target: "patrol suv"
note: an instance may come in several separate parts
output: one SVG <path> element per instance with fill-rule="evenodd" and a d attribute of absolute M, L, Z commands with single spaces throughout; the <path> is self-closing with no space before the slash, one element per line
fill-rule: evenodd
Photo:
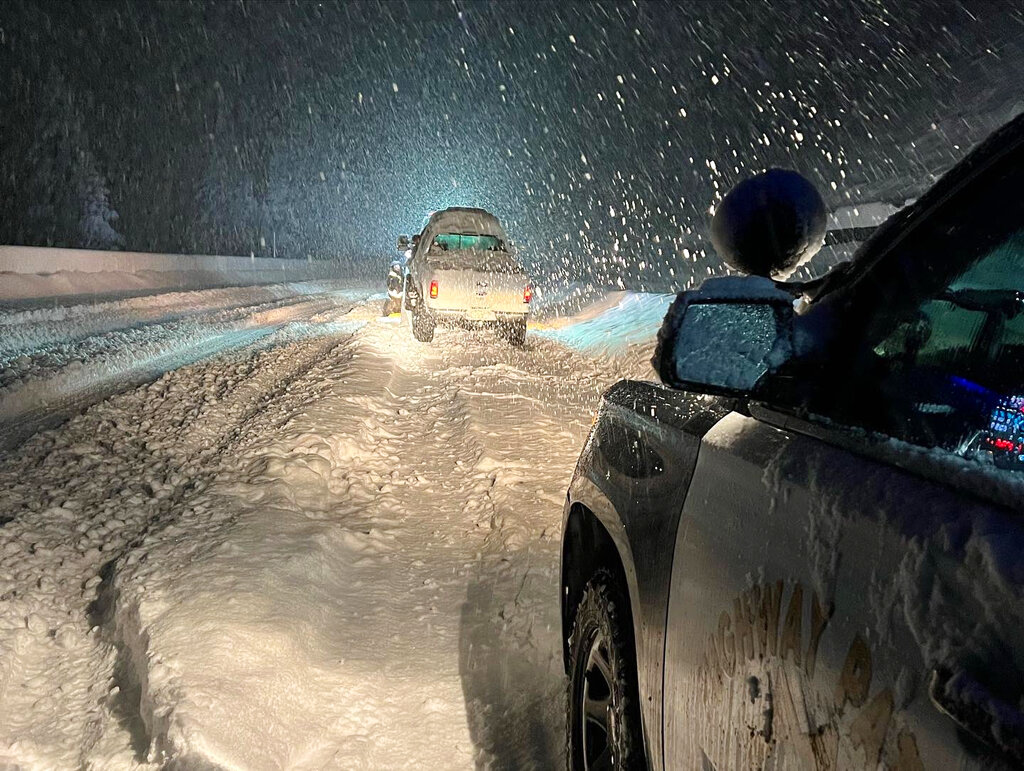
<path fill-rule="evenodd" d="M 915 203 L 880 226 L 844 269 L 833 271 L 809 291 L 756 276 L 719 278 L 677 297 L 664 322 L 654 363 L 662 383 L 621 381 L 606 394 L 568 491 L 562 545 L 561 594 L 567 698 L 568 757 L 570 769 L 987 769 L 1024 767 L 1024 120 L 1022 115 L 992 136 Z M 732 238 L 771 251 L 805 231 L 794 218 L 781 217 L 764 230 L 775 238 Z M 768 207 L 769 196 L 751 195 L 747 200 Z"/>

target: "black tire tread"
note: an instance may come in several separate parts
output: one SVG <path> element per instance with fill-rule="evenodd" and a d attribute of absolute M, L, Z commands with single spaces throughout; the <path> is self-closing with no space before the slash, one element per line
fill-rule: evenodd
<path fill-rule="evenodd" d="M 519 320 L 502 322 L 499 327 L 499 335 L 514 347 L 523 347 L 525 343 L 527 331 L 527 327 L 526 318 Z"/>
<path fill-rule="evenodd" d="M 603 628 L 612 645 L 611 662 L 615 675 L 613 703 L 616 707 L 619 723 L 627 729 L 619 732 L 619 750 L 615 758 L 614 768 L 633 771 L 647 768 L 642 737 L 639 694 L 635 650 L 629 606 L 622 589 L 610 571 L 602 569 L 593 576 L 586 586 L 575 614 L 570 642 L 570 662 L 566 704 L 566 769 L 576 771 L 574 737 L 576 677 L 581 668 L 580 658 L 588 653 L 582 647 L 589 625 L 596 624 Z"/>

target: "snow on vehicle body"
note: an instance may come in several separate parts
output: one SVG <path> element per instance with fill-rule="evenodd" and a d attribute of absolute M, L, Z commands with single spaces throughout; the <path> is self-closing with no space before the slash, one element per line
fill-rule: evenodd
<path fill-rule="evenodd" d="M 678 297 L 665 320 L 654 364 L 666 385 L 622 380 L 606 393 L 568 491 L 563 532 L 561 589 L 565 665 L 571 681 L 567 703 L 569 768 L 595 768 L 614 755 L 614 767 L 667 769 L 1016 768 L 1024 764 L 1024 413 L 1024 120 L 1019 117 L 983 144 L 915 204 L 889 221 L 860 249 L 852 265 L 819 283 L 813 300 L 795 309 L 792 296 L 764 278 L 725 278 Z"/>
<path fill-rule="evenodd" d="M 413 331 L 418 340 L 432 340 L 435 324 L 440 323 L 496 326 L 515 343 L 523 344 L 532 293 L 528 276 L 512 248 L 503 228 L 495 216 L 481 209 L 454 207 L 433 214 L 418 237 L 411 242 L 404 236 L 399 239 L 398 249 L 411 251 L 408 266 L 405 308 L 410 314 Z"/>

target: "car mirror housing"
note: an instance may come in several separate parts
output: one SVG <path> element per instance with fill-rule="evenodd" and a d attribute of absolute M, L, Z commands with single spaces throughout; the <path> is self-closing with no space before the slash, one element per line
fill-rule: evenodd
<path fill-rule="evenodd" d="M 750 395 L 766 373 L 776 370 L 794 356 L 794 298 L 768 278 L 752 277 L 730 277 L 707 280 L 700 290 L 680 292 L 670 308 L 658 335 L 658 344 L 652 363 L 661 380 L 670 387 L 710 394 L 745 397 Z"/>

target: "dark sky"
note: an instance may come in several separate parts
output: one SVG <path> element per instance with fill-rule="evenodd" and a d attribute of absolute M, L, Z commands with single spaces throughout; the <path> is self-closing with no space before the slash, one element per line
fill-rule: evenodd
<path fill-rule="evenodd" d="M 354 266 L 378 265 L 391 256 L 396 235 L 415 231 L 428 211 L 454 204 L 485 206 L 499 214 L 537 273 L 658 289 L 719 268 L 717 258 L 704 252 L 709 206 L 737 180 L 772 164 L 797 168 L 818 184 L 830 205 L 912 197 L 994 127 L 1024 107 L 1024 16 L 1020 2 L 929 0 L 594 2 L 427 0 L 380 2 L 33 2 L 8 0 L 0 11 L 0 76 L 2 87 L 0 242 L 75 245 L 83 196 L 93 202 L 101 178 L 126 248 L 153 251 L 337 257 Z"/>

